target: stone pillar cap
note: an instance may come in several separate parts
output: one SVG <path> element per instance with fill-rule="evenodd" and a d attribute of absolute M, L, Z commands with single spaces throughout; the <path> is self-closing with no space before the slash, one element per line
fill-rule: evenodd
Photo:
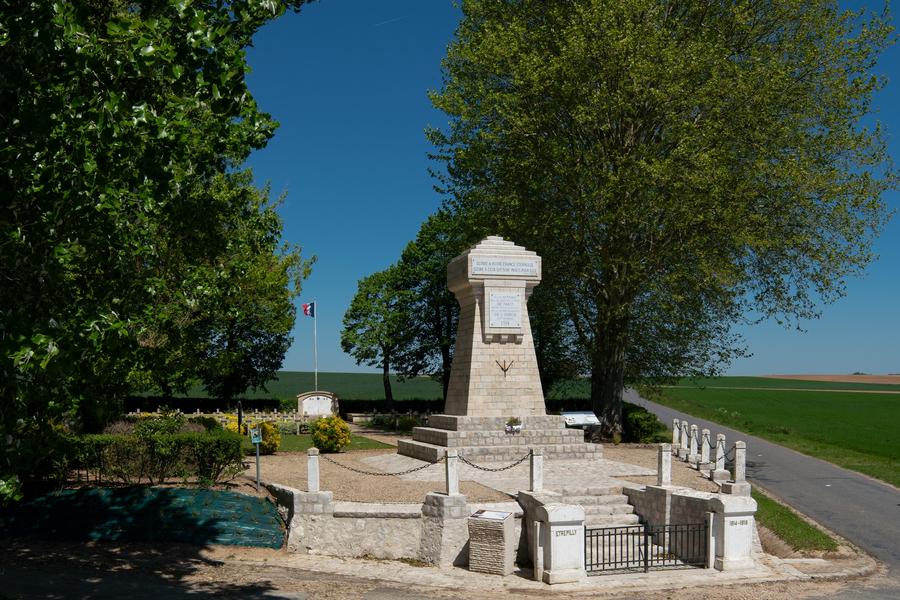
<path fill-rule="evenodd" d="M 584 521 L 585 517 L 584 508 L 579 505 L 557 504 L 547 504 L 537 508 L 537 513 L 539 520 L 543 520 L 550 523 L 557 522 L 561 522 Z"/>
<path fill-rule="evenodd" d="M 534 252 L 497 236 L 489 236 L 450 261 L 448 265 L 448 279 L 451 289 L 458 287 L 464 281 L 510 279 L 536 283 L 541 280 L 541 257 Z"/>

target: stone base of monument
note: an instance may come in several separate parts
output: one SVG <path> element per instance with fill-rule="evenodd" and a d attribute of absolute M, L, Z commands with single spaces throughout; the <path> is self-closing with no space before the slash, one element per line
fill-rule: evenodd
<path fill-rule="evenodd" d="M 519 433 L 506 433 L 506 417 L 478 417 L 447 415 L 432 415 L 429 419 L 429 427 L 417 427 L 413 429 L 413 440 L 398 440 L 398 454 L 434 463 L 444 457 L 448 448 L 457 449 L 461 456 L 470 460 L 493 461 L 510 461 L 521 459 L 530 448 L 541 448 L 546 459 L 602 459 L 602 445 L 583 442 L 584 434 L 580 429 L 566 429 L 563 417 L 556 415 L 526 416 L 521 418 L 523 427 Z"/>

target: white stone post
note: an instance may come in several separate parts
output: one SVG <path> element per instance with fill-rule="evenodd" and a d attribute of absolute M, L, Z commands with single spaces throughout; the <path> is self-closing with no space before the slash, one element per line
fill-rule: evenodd
<path fill-rule="evenodd" d="M 672 439 L 672 446 L 673 450 L 677 450 L 680 444 L 680 420 L 676 417 L 673 421 L 673 426 L 672 430 L 673 434 Z"/>
<path fill-rule="evenodd" d="M 719 483 L 727 481 L 730 477 L 730 473 L 725 468 L 725 447 L 726 439 L 724 434 L 717 434 L 715 448 L 715 461 L 714 468 L 710 473 L 710 479 L 715 482 Z"/>
<path fill-rule="evenodd" d="M 710 429 L 701 429 L 700 452 L 700 468 L 704 469 L 708 469 L 710 465 Z"/>
<path fill-rule="evenodd" d="M 746 480 L 746 443 L 742 441 L 735 441 L 734 475 L 733 481 L 724 483 L 721 490 L 724 493 L 742 496 L 750 496 L 751 491 L 750 485 Z"/>
<path fill-rule="evenodd" d="M 535 448 L 531 450 L 530 465 L 530 491 L 535 492 L 543 492 L 543 450 L 540 448 Z"/>
<path fill-rule="evenodd" d="M 737 484 L 746 480 L 746 443 L 743 441 L 736 441 L 735 446 L 735 453 L 734 480 Z"/>
<path fill-rule="evenodd" d="M 696 464 L 699 462 L 698 445 L 698 428 L 696 424 L 692 424 L 690 427 L 689 440 L 689 448 L 688 461 L 692 464 Z"/>
<path fill-rule="evenodd" d="M 533 562 L 533 579 L 536 581 L 543 581 L 544 563 L 543 565 L 544 555 L 544 537 L 543 528 L 545 525 L 541 520 L 534 520 L 533 525 L 534 539 L 532 560 Z"/>
<path fill-rule="evenodd" d="M 679 457 L 683 460 L 687 460 L 689 454 L 688 425 L 687 421 L 681 421 L 681 435 L 679 453 Z"/>
<path fill-rule="evenodd" d="M 727 571 L 751 568 L 755 565 L 753 554 L 753 534 L 755 527 L 756 502 L 752 498 L 719 494 L 710 501 L 711 508 L 715 513 L 714 547 L 715 553 L 714 568 L 721 571 Z"/>
<path fill-rule="evenodd" d="M 313 493 L 318 493 L 320 489 L 319 450 L 316 448 L 310 448 L 308 451 L 308 466 L 307 487 L 307 491 Z"/>
<path fill-rule="evenodd" d="M 670 486 L 672 481 L 671 474 L 671 462 L 672 458 L 671 449 L 671 445 L 663 443 L 659 445 L 658 454 L 658 462 L 657 485 L 660 486 Z"/>
<path fill-rule="evenodd" d="M 578 505 L 545 504 L 537 508 L 536 515 L 543 524 L 540 528 L 543 545 L 543 561 L 542 578 L 545 583 L 552 584 L 582 581 L 586 576 L 585 564 L 584 509 Z"/>
<path fill-rule="evenodd" d="M 448 448 L 446 451 L 445 470 L 447 495 L 459 495 L 459 482 L 458 459 L 458 450 L 453 448 Z"/>

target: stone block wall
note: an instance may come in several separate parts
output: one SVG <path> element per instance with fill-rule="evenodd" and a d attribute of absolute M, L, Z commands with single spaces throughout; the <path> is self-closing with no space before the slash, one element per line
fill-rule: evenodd
<path fill-rule="evenodd" d="M 331 492 L 310 493 L 268 482 L 265 487 L 272 493 L 288 526 L 288 551 L 304 553 L 354 557 L 365 556 L 387 559 L 417 559 L 439 566 L 463 566 L 468 564 L 469 541 L 467 518 L 474 509 L 467 504 L 465 496 L 428 493 L 423 504 L 383 504 L 333 501 Z M 516 517 L 513 523 L 515 541 L 521 545 L 522 529 L 521 519 Z"/>
<path fill-rule="evenodd" d="M 672 489 L 655 486 L 647 486 L 646 490 L 630 488 L 624 488 L 622 493 L 628 497 L 628 502 L 634 507 L 634 511 L 640 518 L 643 523 L 651 525 L 665 524 L 669 522 L 670 504 Z"/>

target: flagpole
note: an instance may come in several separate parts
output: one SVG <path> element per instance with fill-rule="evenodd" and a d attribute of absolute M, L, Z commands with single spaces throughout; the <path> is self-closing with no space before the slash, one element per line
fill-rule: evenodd
<path fill-rule="evenodd" d="M 317 318 L 318 308 L 317 303 L 315 299 L 313 299 L 313 303 L 314 335 L 314 383 L 315 391 L 318 391 L 317 374 L 318 369 L 317 368 Z"/>

